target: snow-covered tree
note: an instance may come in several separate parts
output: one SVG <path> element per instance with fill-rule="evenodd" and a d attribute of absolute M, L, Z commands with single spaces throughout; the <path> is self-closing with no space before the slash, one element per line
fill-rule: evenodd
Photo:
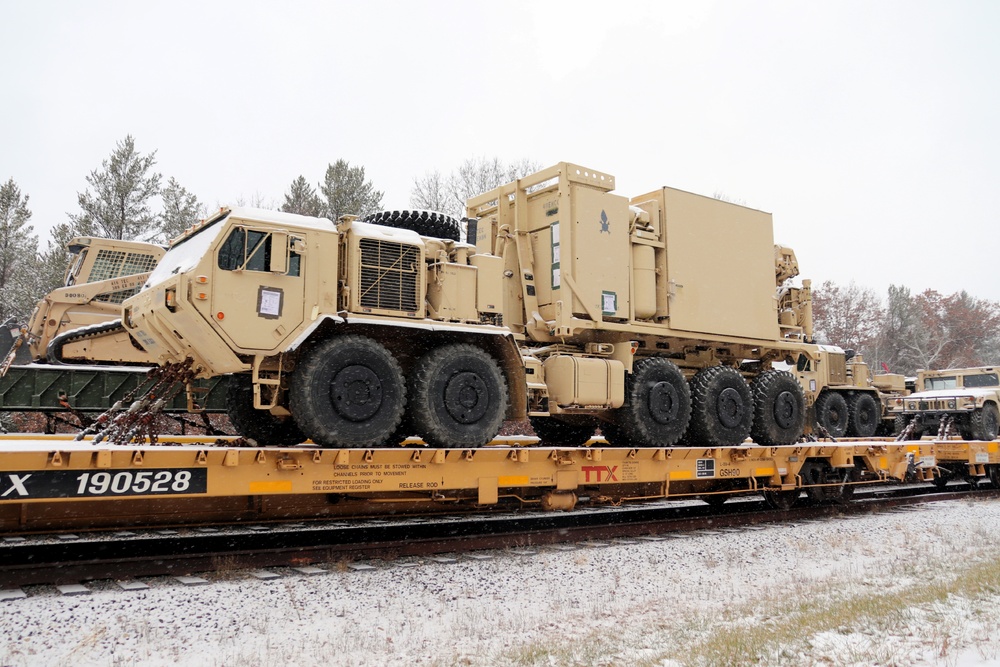
<path fill-rule="evenodd" d="M 343 215 L 352 214 L 362 216 L 378 210 L 381 205 L 383 192 L 375 190 L 374 185 L 366 180 L 364 166 L 351 167 L 347 161 L 341 159 L 329 165 L 319 189 L 325 201 L 324 206 L 324 215 L 334 222 Z"/>
<path fill-rule="evenodd" d="M 29 222 L 32 214 L 28 207 L 29 196 L 22 194 L 12 177 L 0 187 L 0 323 L 13 317 L 17 323 L 25 323 L 38 296 L 37 271 L 35 266 L 37 251 L 37 239 Z"/>
<path fill-rule="evenodd" d="M 69 216 L 77 234 L 129 240 L 139 238 L 149 239 L 159 233 L 157 216 L 150 207 L 150 200 L 159 193 L 161 175 L 150 171 L 156 163 L 154 151 L 146 156 L 136 151 L 133 137 L 129 135 L 119 142 L 109 158 L 102 161 L 101 168 L 93 171 L 86 178 L 89 187 L 84 193 L 78 193 L 79 214 Z"/>
<path fill-rule="evenodd" d="M 316 191 L 301 174 L 291 184 L 288 191 L 285 195 L 285 201 L 280 210 L 285 212 L 318 217 L 323 215 L 323 203 Z"/>
<path fill-rule="evenodd" d="M 187 228 L 205 216 L 205 207 L 200 203 L 195 195 L 184 188 L 171 176 L 161 193 L 163 209 L 159 216 L 158 234 L 154 237 L 149 237 L 154 241 L 164 243 L 180 235 Z"/>
<path fill-rule="evenodd" d="M 47 242 L 46 249 L 39 254 L 38 265 L 39 297 L 43 296 L 57 287 L 63 286 L 70 256 L 67 245 L 77 235 L 70 223 L 59 223 L 52 228 L 51 237 Z"/>

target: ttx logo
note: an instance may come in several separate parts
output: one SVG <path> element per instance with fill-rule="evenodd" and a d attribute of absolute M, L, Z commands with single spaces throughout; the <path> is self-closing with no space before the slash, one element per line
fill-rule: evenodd
<path fill-rule="evenodd" d="M 606 482 L 619 481 L 616 475 L 618 466 L 582 466 L 581 470 L 585 475 L 584 483 L 593 482 Z M 594 478 L 590 477 L 593 472 Z"/>
<path fill-rule="evenodd" d="M 6 497 L 16 493 L 17 496 L 28 496 L 29 493 L 24 483 L 32 476 L 31 473 L 23 475 L 9 474 L 4 477 L 0 477 L 0 490 L 2 490 L 0 497 Z"/>

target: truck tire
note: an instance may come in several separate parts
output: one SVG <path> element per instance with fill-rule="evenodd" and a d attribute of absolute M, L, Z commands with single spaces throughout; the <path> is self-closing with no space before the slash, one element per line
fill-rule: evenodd
<path fill-rule="evenodd" d="M 416 432 L 431 446 L 462 448 L 475 448 L 489 443 L 499 432 L 506 414 L 508 398 L 506 380 L 495 360 L 483 350 L 470 344 L 452 344 L 432 350 L 418 361 L 410 378 L 410 415 Z"/>
<path fill-rule="evenodd" d="M 755 443 L 768 446 L 788 445 L 797 441 L 802 435 L 805 425 L 805 398 L 803 389 L 795 377 L 791 372 L 771 369 L 763 372 L 754 379 L 751 386 L 754 409 L 753 423 L 750 434 Z"/>
<path fill-rule="evenodd" d="M 848 420 L 847 435 L 851 437 L 859 437 L 864 438 L 873 436 L 878 428 L 881 417 L 881 411 L 875 399 L 870 393 L 861 392 L 851 395 L 848 404 Z"/>
<path fill-rule="evenodd" d="M 899 414 L 894 417 L 893 426 L 893 435 L 897 436 L 901 434 L 909 424 L 912 418 L 902 414 Z"/>
<path fill-rule="evenodd" d="M 260 446 L 282 446 L 299 444 L 307 438 L 292 418 L 279 419 L 266 410 L 254 409 L 252 379 L 249 374 L 237 374 L 230 377 L 227 388 L 225 400 L 228 417 L 239 435 L 255 442 Z"/>
<path fill-rule="evenodd" d="M 693 445 L 727 446 L 740 444 L 750 435 L 754 417 L 753 398 L 748 384 L 736 369 L 725 366 L 714 366 L 700 370 L 690 382 L 691 392 L 692 414 L 686 439 Z"/>
<path fill-rule="evenodd" d="M 970 418 L 970 429 L 973 440 L 991 441 L 997 438 L 1000 427 L 1000 414 L 996 405 L 992 403 L 985 403 L 982 408 L 973 412 Z"/>
<path fill-rule="evenodd" d="M 625 403 L 618 411 L 618 427 L 630 446 L 649 447 L 673 446 L 684 435 L 691 418 L 691 393 L 687 382 L 677 366 L 665 358 L 654 357 L 639 360 L 634 363 L 632 373 L 627 376 L 625 387 Z"/>
<path fill-rule="evenodd" d="M 361 220 L 365 222 L 414 231 L 423 236 L 460 241 L 460 235 L 461 229 L 458 221 L 454 218 L 443 213 L 421 210 L 387 210 L 367 215 Z"/>
<path fill-rule="evenodd" d="M 584 445 L 594 436 L 598 423 L 596 418 L 590 417 L 534 417 L 528 417 L 532 427 L 543 445 L 575 447 Z"/>
<path fill-rule="evenodd" d="M 300 427 L 317 445 L 331 447 L 374 447 L 384 444 L 401 423 L 406 401 L 406 386 L 399 364 L 382 344 L 363 336 L 347 335 L 334 337 L 322 342 L 305 354 L 291 377 L 290 386 L 290 411 Z"/>
<path fill-rule="evenodd" d="M 827 391 L 816 400 L 815 407 L 815 418 L 817 424 L 827 431 L 830 437 L 836 438 L 843 437 L 847 430 L 849 413 L 847 403 L 844 397 L 839 392 Z"/>

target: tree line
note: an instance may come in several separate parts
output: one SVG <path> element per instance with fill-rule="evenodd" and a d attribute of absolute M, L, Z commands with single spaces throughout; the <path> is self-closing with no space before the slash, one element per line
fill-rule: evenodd
<path fill-rule="evenodd" d="M 43 246 L 32 227 L 29 199 L 12 177 L 0 187 L 0 322 L 26 323 L 37 300 L 63 283 L 69 257 L 66 244 L 77 235 L 166 243 L 206 214 L 206 207 L 173 176 L 166 179 L 156 171 L 156 152 L 140 153 L 131 135 L 118 142 L 109 157 L 85 177 L 87 187 L 76 196 L 79 210 L 54 227 Z M 918 369 L 1000 364 L 1000 303 L 977 298 L 964 291 L 945 296 L 931 289 L 914 295 L 907 287 L 891 285 L 884 299 L 868 288 L 851 283 L 844 287 L 828 280 L 813 290 L 813 308 L 817 340 L 858 351 L 876 368 L 912 375 Z M 364 168 L 339 159 L 329 164 L 321 179 L 311 181 L 301 174 L 293 179 L 283 196 L 282 211 L 338 220 L 344 214 L 366 215 L 382 208 L 383 193 L 366 176 Z M 540 170 L 539 164 L 526 159 L 510 162 L 482 157 L 468 159 L 451 172 L 430 171 L 415 179 L 410 198 L 410 208 L 434 210 L 462 218 L 466 199 Z"/>
<path fill-rule="evenodd" d="M 78 212 L 68 214 L 67 221 L 56 224 L 43 244 L 31 224 L 30 196 L 22 191 L 13 177 L 0 186 L 0 321 L 11 325 L 26 323 L 35 304 L 44 295 L 63 284 L 69 258 L 67 244 L 76 236 L 91 236 L 165 244 L 206 215 L 206 206 L 174 177 L 166 178 L 156 171 L 156 151 L 144 154 L 138 150 L 131 134 L 118 142 L 108 158 L 85 177 L 86 188 L 77 194 Z M 312 182 L 301 174 L 292 180 L 279 207 L 282 211 L 338 220 L 344 214 L 364 215 L 380 210 L 384 194 L 367 179 L 364 168 L 339 159 L 329 164 L 321 179 Z M 449 175 L 434 171 L 415 179 L 409 207 L 441 211 L 460 217 L 467 198 L 538 170 L 538 165 L 527 160 L 507 164 L 498 159 L 471 158 Z M 258 197 L 250 205 L 275 208 Z"/>
<path fill-rule="evenodd" d="M 813 291 L 813 308 L 816 336 L 819 341 L 859 351 L 874 369 L 912 375 L 918 370 L 1000 365 L 1000 303 L 975 297 L 963 290 L 949 295 L 930 289 L 914 294 L 908 287 L 890 285 L 884 300 L 872 289 L 851 282 L 846 287 L 827 280 Z"/>

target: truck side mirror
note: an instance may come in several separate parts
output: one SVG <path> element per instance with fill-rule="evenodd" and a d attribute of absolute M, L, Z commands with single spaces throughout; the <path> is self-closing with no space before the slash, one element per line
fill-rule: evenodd
<path fill-rule="evenodd" d="M 269 270 L 274 273 L 285 274 L 288 269 L 288 234 L 284 232 L 272 232 L 270 241 L 271 245 L 270 252 L 270 263 Z"/>

